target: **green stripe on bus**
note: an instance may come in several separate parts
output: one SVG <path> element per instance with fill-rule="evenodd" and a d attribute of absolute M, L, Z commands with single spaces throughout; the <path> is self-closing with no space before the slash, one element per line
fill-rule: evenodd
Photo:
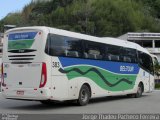
<path fill-rule="evenodd" d="M 71 80 L 78 77 L 84 77 L 88 78 L 93 81 L 100 87 L 106 90 L 113 91 L 121 91 L 126 90 L 133 89 L 137 75 L 129 75 L 115 74 L 110 72 L 96 67 L 86 66 L 76 66 L 72 67 L 66 68 L 64 70 L 66 73 L 69 80 Z"/>

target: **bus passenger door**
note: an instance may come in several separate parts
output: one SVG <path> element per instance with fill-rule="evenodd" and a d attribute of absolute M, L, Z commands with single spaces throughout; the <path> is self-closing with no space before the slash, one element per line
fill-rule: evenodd
<path fill-rule="evenodd" d="M 155 80 L 154 75 L 150 75 L 150 79 L 149 82 L 150 80 L 149 84 L 150 82 L 149 88 L 150 86 L 149 91 L 150 92 L 152 92 L 154 89 L 155 85 L 154 80 Z"/>
<path fill-rule="evenodd" d="M 148 86 L 148 91 L 146 92 L 152 92 L 154 89 L 154 77 L 151 73 L 147 73 L 149 74 L 149 77 L 147 79 L 148 83 L 147 88 Z"/>
<path fill-rule="evenodd" d="M 143 73 L 144 87 L 144 92 L 149 92 L 150 90 L 150 74 L 144 70 Z"/>

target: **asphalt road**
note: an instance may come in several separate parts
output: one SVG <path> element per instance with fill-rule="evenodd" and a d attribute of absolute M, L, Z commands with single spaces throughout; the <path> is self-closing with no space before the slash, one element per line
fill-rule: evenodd
<path fill-rule="evenodd" d="M 1 95 L 1 92 L 0 95 L 0 113 L 5 113 L 22 114 L 84 114 L 89 113 L 87 114 L 94 113 L 98 113 L 96 114 L 103 113 L 115 113 L 113 114 L 120 113 L 133 113 L 160 113 L 160 91 L 155 91 L 152 93 L 146 93 L 140 98 L 127 98 L 126 96 L 112 97 L 107 97 L 95 99 L 91 100 L 89 104 L 86 106 L 76 106 L 75 104 L 67 103 L 58 103 L 54 105 L 49 106 L 43 105 L 41 103 L 33 101 L 21 101 L 4 99 Z"/>

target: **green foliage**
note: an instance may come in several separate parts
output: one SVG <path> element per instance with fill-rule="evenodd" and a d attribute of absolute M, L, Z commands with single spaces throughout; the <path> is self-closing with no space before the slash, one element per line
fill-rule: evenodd
<path fill-rule="evenodd" d="M 155 75 L 159 77 L 160 75 L 160 65 L 157 61 L 154 65 L 154 69 Z"/>
<path fill-rule="evenodd" d="M 45 2 L 31 3 L 25 6 L 21 13 L 13 13 L 7 16 L 0 21 L 0 29 L 2 32 L 4 24 L 14 24 L 18 26 L 36 26 L 34 25 L 43 26 L 47 26 L 59 28 L 74 31 L 92 35 L 99 36 L 113 36 L 115 37 L 123 34 L 127 32 L 160 32 L 160 12 L 159 14 L 160 8 L 160 0 L 51 0 L 53 1 Z"/>
<path fill-rule="evenodd" d="M 3 31 L 3 26 L 6 24 L 15 25 L 19 26 L 23 26 L 23 21 L 21 15 L 21 13 L 17 13 L 19 12 L 15 13 L 11 13 L 7 15 L 4 19 L 0 21 L 0 30 Z"/>
<path fill-rule="evenodd" d="M 160 83 L 156 83 L 158 84 L 155 84 L 155 88 L 158 89 L 160 89 Z"/>

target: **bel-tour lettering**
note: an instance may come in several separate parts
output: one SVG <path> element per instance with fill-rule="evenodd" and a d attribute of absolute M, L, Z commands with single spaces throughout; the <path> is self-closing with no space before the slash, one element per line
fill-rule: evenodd
<path fill-rule="evenodd" d="M 21 34 L 19 35 L 15 35 L 15 39 L 21 39 L 19 38 L 23 39 L 28 38 L 28 35 L 26 34 Z"/>
<path fill-rule="evenodd" d="M 134 70 L 134 66 L 120 66 L 120 71 L 125 72 L 133 72 Z"/>

